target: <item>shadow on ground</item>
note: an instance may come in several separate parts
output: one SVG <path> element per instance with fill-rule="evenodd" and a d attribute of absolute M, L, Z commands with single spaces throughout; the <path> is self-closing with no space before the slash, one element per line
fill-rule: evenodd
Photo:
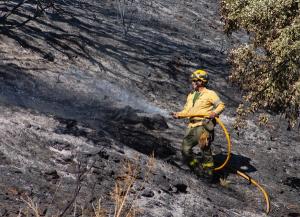
<path fill-rule="evenodd" d="M 226 167 L 225 168 L 226 171 L 230 171 L 235 173 L 236 169 L 237 170 L 244 172 L 249 173 L 257 171 L 255 167 L 250 163 L 251 161 L 251 159 L 247 157 L 240 155 L 233 154 L 231 153 L 230 159 Z M 227 156 L 226 154 L 221 153 L 214 156 L 214 160 L 216 164 L 216 166 L 220 165 L 226 160 Z"/>

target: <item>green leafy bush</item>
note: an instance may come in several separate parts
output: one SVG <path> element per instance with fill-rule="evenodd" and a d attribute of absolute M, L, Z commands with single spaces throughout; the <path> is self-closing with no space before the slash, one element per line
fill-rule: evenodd
<path fill-rule="evenodd" d="M 221 0 L 221 7 L 222 18 L 225 23 L 225 32 L 229 34 L 238 30 L 244 30 L 249 34 L 249 38 L 248 42 L 241 44 L 230 52 L 230 60 L 233 65 L 230 78 L 235 83 L 244 91 L 244 101 L 237 110 L 238 116 L 236 128 L 241 126 L 246 117 L 249 113 L 253 113 L 260 109 L 277 114 L 283 114 L 292 126 L 299 120 L 300 100 L 300 19 L 299 0 Z M 263 122 L 268 119 L 262 118 Z"/>

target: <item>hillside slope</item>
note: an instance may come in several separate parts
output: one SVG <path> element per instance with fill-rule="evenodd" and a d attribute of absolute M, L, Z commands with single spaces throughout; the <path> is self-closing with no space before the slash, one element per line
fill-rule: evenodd
<path fill-rule="evenodd" d="M 123 161 L 130 159 L 143 168 L 128 198 L 136 198 L 135 204 L 142 210 L 139 216 L 175 216 L 264 216 L 264 201 L 260 192 L 228 170 L 223 174 L 231 183 L 227 188 L 214 184 L 207 184 L 183 167 L 177 167 L 180 160 L 180 145 L 185 125 L 184 121 L 170 119 L 168 112 L 180 110 L 190 88 L 189 77 L 191 71 L 199 67 L 207 69 L 211 76 L 210 87 L 219 92 L 226 105 L 226 110 L 221 118 L 232 134 L 233 152 L 230 168 L 242 169 L 265 186 L 271 197 L 271 216 L 300 216 L 299 194 L 300 176 L 297 170 L 300 160 L 299 131 L 287 131 L 283 119 L 272 117 L 273 128 L 261 129 L 251 120 L 248 128 L 238 136 L 231 130 L 235 110 L 241 95 L 227 82 L 228 64 L 225 56 L 233 43 L 247 39 L 237 34 L 229 38 L 223 34 L 219 15 L 217 1 L 171 1 L 153 0 L 126 7 L 128 20 L 122 25 L 117 8 L 117 1 L 76 0 L 72 1 L 56 1 L 63 12 L 50 10 L 43 16 L 21 28 L 2 31 L 0 35 L 0 89 L 0 136 L 1 173 L 0 186 L 0 216 L 15 216 L 21 213 L 26 214 L 28 207 L 24 201 L 31 197 L 38 205 L 41 215 L 93 216 L 93 207 L 100 198 L 107 212 L 113 213 L 112 193 L 115 181 L 119 179 Z M 225 138 L 219 128 L 214 144 L 216 159 L 223 160 L 226 150 Z M 153 151 L 156 159 L 156 166 L 149 179 L 143 169 Z M 25 9 L 30 10 L 30 3 L 13 17 L 17 22 L 26 16 Z M 129 20 L 132 21 L 126 34 L 127 29 Z"/>

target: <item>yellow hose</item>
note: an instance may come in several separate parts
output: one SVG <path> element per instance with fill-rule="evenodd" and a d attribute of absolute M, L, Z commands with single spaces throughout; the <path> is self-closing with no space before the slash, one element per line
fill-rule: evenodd
<path fill-rule="evenodd" d="M 222 128 L 226 138 L 228 146 L 227 144 L 227 148 L 228 150 L 227 152 L 227 156 L 223 164 L 216 168 L 214 168 L 214 171 L 216 171 L 220 170 L 226 166 L 229 161 L 231 154 L 231 142 L 229 134 L 225 126 L 222 121 L 218 118 L 215 118 L 217 122 L 221 127 Z M 237 170 L 236 173 L 240 176 L 251 182 L 251 183 L 259 188 L 262 192 L 264 196 L 266 203 L 267 207 L 266 208 L 266 213 L 268 214 L 270 210 L 270 202 L 269 197 L 266 191 L 254 180 L 249 176 L 242 172 Z M 185 115 L 180 115 L 179 118 L 185 118 L 200 117 L 207 118 L 210 116 L 206 114 L 187 114 Z"/>
<path fill-rule="evenodd" d="M 266 213 L 268 214 L 270 210 L 270 202 L 269 197 L 266 191 L 254 180 L 249 176 L 244 173 L 241 173 L 243 172 L 236 170 L 238 171 L 236 171 L 238 175 L 244 178 L 249 181 L 254 185 L 258 187 L 262 192 L 264 196 L 266 203 L 267 207 L 266 205 Z"/>
<path fill-rule="evenodd" d="M 226 166 L 229 161 L 231 154 L 231 142 L 229 134 L 226 128 L 223 123 L 219 118 L 215 118 L 217 122 L 221 127 L 222 128 L 224 133 L 226 137 L 227 143 L 227 156 L 224 162 L 223 163 L 223 164 L 216 168 L 214 168 L 214 171 L 216 171 L 220 170 Z"/>

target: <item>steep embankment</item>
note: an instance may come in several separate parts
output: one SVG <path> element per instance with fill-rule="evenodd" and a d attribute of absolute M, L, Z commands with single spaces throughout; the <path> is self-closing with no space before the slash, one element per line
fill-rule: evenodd
<path fill-rule="evenodd" d="M 225 55 L 236 37 L 230 39 L 223 35 L 216 1 L 150 1 L 143 4 L 133 4 L 127 11 L 128 17 L 133 16 L 127 36 L 123 36 L 128 24 L 123 26 L 118 18 L 115 1 L 61 1 L 60 6 L 65 12 L 48 11 L 44 16 L 22 28 L 1 32 L 0 105 L 0 137 L 1 171 L 0 216 L 16 216 L 19 212 L 26 213 L 26 203 L 21 199 L 29 197 L 37 202 L 42 215 L 50 216 L 55 214 L 82 215 L 93 215 L 93 205 L 100 199 L 108 212 L 113 212 L 111 193 L 124 159 L 130 159 L 145 168 L 149 154 L 154 151 L 156 159 L 156 169 L 144 185 L 145 173 L 140 174 L 128 197 L 137 198 L 135 204 L 143 211 L 141 216 L 264 216 L 264 202 L 261 193 L 233 174 L 229 174 L 228 179 L 231 183 L 227 188 L 206 184 L 184 168 L 175 167 L 180 159 L 180 144 L 184 131 L 184 122 L 171 120 L 167 113 L 181 108 L 189 88 L 188 74 L 195 68 L 206 68 L 211 74 L 211 86 L 219 92 L 227 107 L 222 119 L 230 129 L 239 95 L 226 81 L 228 66 Z M 233 148 L 231 167 L 242 169 L 261 182 L 270 193 L 272 210 L 270 216 L 299 216 L 299 173 L 296 168 L 299 163 L 299 135 L 295 132 L 288 132 L 278 119 L 273 118 L 277 127 L 270 131 L 258 128 L 251 120 L 248 130 L 238 137 L 232 132 Z M 225 152 L 225 140 L 218 129 L 215 144 L 216 159 L 223 159 L 221 151 Z M 20 11 L 15 19 L 21 19 L 26 15 Z"/>

